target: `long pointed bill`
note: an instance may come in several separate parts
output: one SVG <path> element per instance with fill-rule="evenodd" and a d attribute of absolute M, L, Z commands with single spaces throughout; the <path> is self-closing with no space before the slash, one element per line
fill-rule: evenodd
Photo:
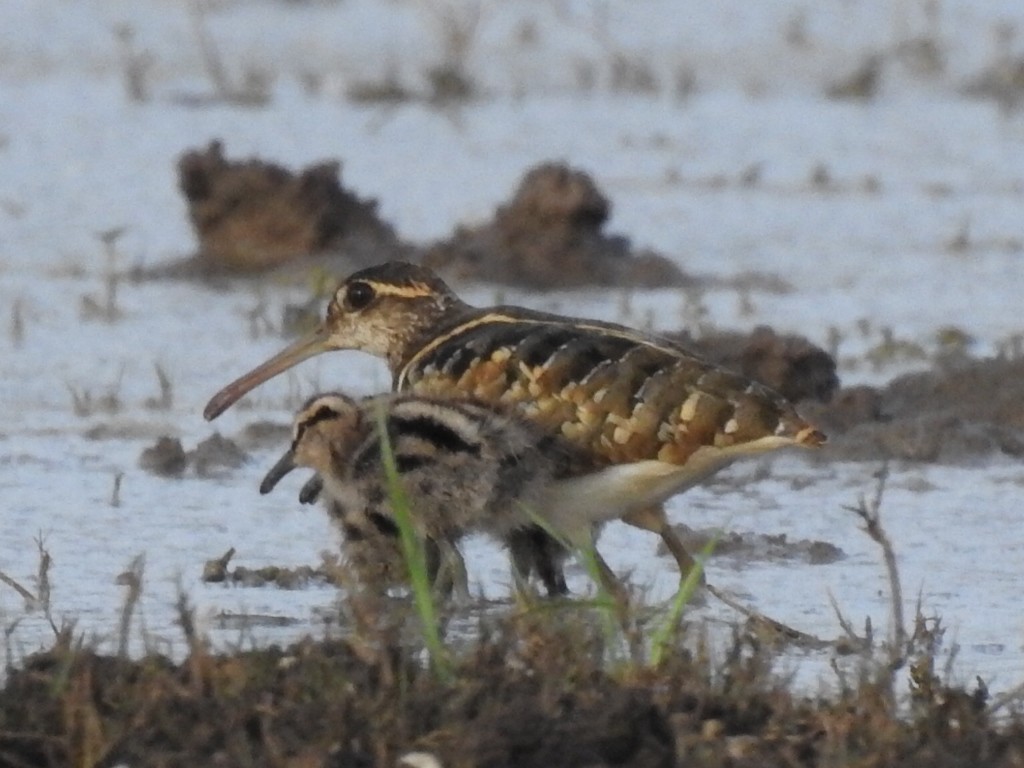
<path fill-rule="evenodd" d="M 294 458 L 294 451 L 289 449 L 266 475 L 259 486 L 260 493 L 264 495 L 270 493 L 282 478 L 297 467 Z"/>
<path fill-rule="evenodd" d="M 320 326 L 313 332 L 289 346 L 273 357 L 228 385 L 213 396 L 206 406 L 203 413 L 205 419 L 209 421 L 217 417 L 247 393 L 261 384 L 305 360 L 336 348 L 330 342 L 330 335 L 324 326 Z"/>

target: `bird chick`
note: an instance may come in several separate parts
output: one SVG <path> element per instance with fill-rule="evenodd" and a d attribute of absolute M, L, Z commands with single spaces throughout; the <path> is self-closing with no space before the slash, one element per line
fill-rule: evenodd
<path fill-rule="evenodd" d="M 259 489 L 266 494 L 291 470 L 300 466 L 315 470 L 320 481 L 307 483 L 302 492 L 303 501 L 325 495 L 331 513 L 349 538 L 359 543 L 356 551 L 365 562 L 371 547 L 380 548 L 383 560 L 393 560 L 398 549 L 398 531 L 384 467 L 382 443 L 378 428 L 379 418 L 383 418 L 401 485 L 409 503 L 411 521 L 422 540 L 439 554 L 434 579 L 450 578 L 460 595 L 469 594 L 465 565 L 456 545 L 464 535 L 475 530 L 491 534 L 509 546 L 516 583 L 524 582 L 535 572 L 552 595 L 566 591 L 560 565 L 566 551 L 536 526 L 532 514 L 539 514 L 554 477 L 573 473 L 574 450 L 524 419 L 466 400 L 445 400 L 406 395 L 384 395 L 357 401 L 337 392 L 313 396 L 295 416 L 292 445 L 266 476 Z M 365 573 L 371 568 L 368 562 L 356 571 Z"/>

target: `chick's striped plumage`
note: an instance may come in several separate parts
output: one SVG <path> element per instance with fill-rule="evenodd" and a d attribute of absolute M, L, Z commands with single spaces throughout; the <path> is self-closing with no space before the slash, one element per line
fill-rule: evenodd
<path fill-rule="evenodd" d="M 529 509 L 539 507 L 554 476 L 578 472 L 574 449 L 520 417 L 468 401 L 440 400 L 412 395 L 386 395 L 357 401 L 335 392 L 312 398 L 296 416 L 291 449 L 266 476 L 260 490 L 268 493 L 285 473 L 297 465 L 312 468 L 319 474 L 330 512 L 348 536 L 365 531 L 358 541 L 378 541 L 383 554 L 388 552 L 385 534 L 397 532 L 385 468 L 379 418 L 383 419 L 399 479 L 409 501 L 412 522 L 427 543 L 440 547 L 442 557 L 462 558 L 453 550 L 463 535 L 471 531 L 485 531 L 504 541 L 510 548 L 517 575 L 524 579 L 535 571 L 551 593 L 565 591 L 557 561 L 564 553 L 545 550 L 535 558 L 539 533 L 532 525 Z"/>

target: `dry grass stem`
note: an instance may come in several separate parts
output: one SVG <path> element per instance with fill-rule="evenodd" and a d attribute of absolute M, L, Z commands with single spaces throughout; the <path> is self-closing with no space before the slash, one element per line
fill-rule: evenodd
<path fill-rule="evenodd" d="M 148 76 L 155 62 L 155 57 L 148 51 L 138 49 L 135 43 L 135 31 L 129 24 L 119 24 L 114 27 L 113 32 L 118 44 L 126 93 L 129 100 L 135 103 L 141 103 L 149 101 L 150 96 L 149 91 Z"/>
<path fill-rule="evenodd" d="M 870 622 L 866 626 L 867 631 L 864 636 L 858 636 L 852 625 L 842 612 L 833 594 L 829 590 L 828 595 L 829 602 L 832 608 L 851 648 L 865 652 L 870 651 L 872 642 L 870 630 Z"/>
<path fill-rule="evenodd" d="M 154 362 L 154 370 L 157 378 L 159 389 L 159 395 L 155 398 L 148 398 L 145 402 L 145 407 L 156 410 L 169 410 L 173 405 L 173 385 L 168 375 L 162 366 L 158 363 Z"/>
<path fill-rule="evenodd" d="M 86 320 L 98 320 L 108 323 L 114 323 L 124 315 L 118 306 L 117 298 L 119 285 L 122 278 L 117 269 L 118 257 L 116 243 L 125 231 L 125 227 L 116 227 L 96 233 L 102 244 L 106 258 L 106 269 L 104 275 L 104 283 L 105 289 L 103 297 L 98 299 L 91 295 L 85 295 L 80 298 L 81 317 Z"/>
<path fill-rule="evenodd" d="M 27 589 L 20 584 L 14 579 L 2 571 L 0 571 L 0 582 L 6 584 L 15 590 L 22 597 L 25 602 L 26 608 L 30 609 L 38 604 L 37 598 Z"/>
<path fill-rule="evenodd" d="M 145 553 L 135 557 L 124 572 L 117 577 L 116 583 L 127 587 L 119 622 L 118 641 L 118 656 L 125 659 L 128 654 L 131 624 L 132 617 L 141 597 L 145 564 Z"/>
<path fill-rule="evenodd" d="M 752 624 L 758 635 L 765 634 L 772 638 L 777 638 L 785 642 L 805 648 L 823 648 L 835 644 L 791 627 L 781 622 L 771 618 L 751 607 L 745 605 L 726 593 L 710 584 L 704 586 L 710 594 L 734 610 L 745 616 Z"/>
<path fill-rule="evenodd" d="M 35 538 L 39 555 L 39 561 L 36 580 L 37 592 L 37 604 L 42 611 L 56 637 L 61 637 L 62 629 L 58 627 L 52 614 L 51 597 L 51 585 L 49 575 L 52 564 L 52 558 L 46 547 L 41 535 Z M 62 628 L 67 632 L 67 627 Z"/>
<path fill-rule="evenodd" d="M 119 471 L 114 474 L 110 505 L 113 507 L 121 507 L 120 494 L 124 473 L 123 471 Z"/>
<path fill-rule="evenodd" d="M 87 417 L 97 413 L 115 414 L 119 412 L 123 406 L 120 392 L 125 372 L 125 368 L 123 364 L 119 367 L 117 376 L 104 395 L 94 397 L 91 391 L 87 389 L 79 389 L 65 381 L 65 386 L 71 396 L 73 413 L 80 417 Z"/>
<path fill-rule="evenodd" d="M 23 299 L 19 296 L 12 302 L 11 313 L 10 338 L 14 347 L 19 347 L 23 344 L 25 336 L 24 305 Z"/>
<path fill-rule="evenodd" d="M 901 584 L 895 551 L 881 523 L 880 509 L 889 473 L 887 462 L 876 473 L 877 483 L 873 497 L 868 501 L 862 495 L 857 506 L 847 506 L 843 508 L 853 512 L 864 521 L 867 534 L 878 544 L 881 549 L 890 587 L 890 597 L 892 618 L 891 643 L 889 650 L 889 661 L 891 669 L 896 670 L 905 664 L 908 653 Z"/>

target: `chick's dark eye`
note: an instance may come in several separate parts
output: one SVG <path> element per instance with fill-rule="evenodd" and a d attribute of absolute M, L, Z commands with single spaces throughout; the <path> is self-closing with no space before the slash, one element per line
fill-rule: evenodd
<path fill-rule="evenodd" d="M 369 284 L 361 282 L 357 282 L 350 285 L 346 291 L 345 302 L 348 308 L 352 310 L 359 310 L 364 308 L 374 299 L 375 293 L 373 289 Z"/>

